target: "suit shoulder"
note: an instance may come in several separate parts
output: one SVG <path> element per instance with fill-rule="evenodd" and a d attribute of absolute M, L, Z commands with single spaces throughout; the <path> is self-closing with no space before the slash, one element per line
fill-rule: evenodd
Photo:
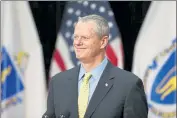
<path fill-rule="evenodd" d="M 72 75 L 70 74 L 74 72 L 73 71 L 77 68 L 75 67 L 72 68 L 65 71 L 60 72 L 56 74 L 52 77 L 52 81 L 60 81 L 61 79 L 61 81 L 68 77 L 70 75 Z"/>
<path fill-rule="evenodd" d="M 141 79 L 136 75 L 133 73 L 123 69 L 116 67 L 114 69 L 115 72 L 113 72 L 117 74 L 115 76 L 119 77 L 123 80 L 122 81 L 130 82 L 131 83 L 135 83 L 139 80 Z"/>
<path fill-rule="evenodd" d="M 132 88 L 136 87 L 141 88 L 143 88 L 143 83 L 141 79 L 137 76 L 134 74 L 130 72 L 119 68 L 115 68 L 114 71 L 115 75 L 114 73 L 115 77 L 115 86 L 123 88 L 121 89 L 125 91 L 123 92 L 128 94 L 132 89 Z"/>

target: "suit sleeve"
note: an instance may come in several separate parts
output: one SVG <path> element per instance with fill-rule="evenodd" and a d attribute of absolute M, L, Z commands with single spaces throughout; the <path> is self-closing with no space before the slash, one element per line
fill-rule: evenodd
<path fill-rule="evenodd" d="M 54 102 L 53 89 L 53 77 L 49 83 L 49 88 L 47 100 L 47 111 L 43 114 L 46 115 L 50 118 L 51 116 L 51 118 L 55 118 L 54 115 L 55 117 L 55 113 Z"/>
<path fill-rule="evenodd" d="M 141 79 L 138 79 L 135 85 L 134 84 L 128 95 L 125 101 L 124 110 L 124 117 L 122 118 L 147 118 L 148 116 L 148 107 L 145 93 L 143 84 Z"/>

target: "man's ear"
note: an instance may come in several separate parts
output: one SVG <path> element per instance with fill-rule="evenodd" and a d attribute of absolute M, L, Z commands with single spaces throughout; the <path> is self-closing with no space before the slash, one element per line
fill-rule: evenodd
<path fill-rule="evenodd" d="M 101 48 L 100 46 L 101 49 L 106 48 L 106 47 L 108 43 L 108 38 L 109 40 L 108 36 L 104 36 L 101 40 Z"/>

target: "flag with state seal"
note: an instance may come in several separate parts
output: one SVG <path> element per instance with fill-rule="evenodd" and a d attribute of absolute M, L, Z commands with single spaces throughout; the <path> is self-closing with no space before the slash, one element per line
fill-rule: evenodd
<path fill-rule="evenodd" d="M 2 42 L 1 53 L 0 60 L 1 58 L 1 118 L 38 118 L 42 117 L 43 113 L 45 112 L 46 106 L 46 92 L 44 67 L 43 58 L 40 41 L 38 37 L 37 32 L 30 9 L 29 5 L 27 1 L 1 1 L 1 26 L 2 30 L 1 35 Z"/>
<path fill-rule="evenodd" d="M 176 118 L 176 1 L 153 1 L 151 4 L 146 17 L 139 34 L 137 41 L 135 45 L 133 64 L 132 68 L 132 72 L 141 78 L 143 81 L 148 102 L 149 110 L 148 118 Z"/>
<path fill-rule="evenodd" d="M 107 47 L 106 54 L 108 58 L 114 65 L 119 67 L 120 68 L 124 68 L 124 64 L 123 59 L 124 59 L 122 42 L 121 39 L 121 35 L 115 19 L 114 14 L 108 1 L 72 1 L 68 2 L 67 3 L 64 12 L 60 30 L 58 33 L 57 38 L 56 44 L 51 64 L 50 73 L 50 78 L 59 72 L 64 71 L 73 67 L 79 64 L 79 60 L 76 59 L 73 46 L 73 42 L 74 24 L 78 19 L 78 17 L 92 14 L 96 14 L 102 16 L 106 19 L 108 20 L 108 22 L 110 29 L 109 39 L 109 43 Z"/>

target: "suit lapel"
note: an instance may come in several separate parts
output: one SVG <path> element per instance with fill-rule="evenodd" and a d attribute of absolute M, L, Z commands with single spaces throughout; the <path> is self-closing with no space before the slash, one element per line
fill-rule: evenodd
<path fill-rule="evenodd" d="M 68 80 L 69 80 L 70 94 L 68 94 L 68 99 L 69 97 L 71 101 L 69 102 L 71 102 L 70 105 L 69 112 L 70 110 L 70 114 L 71 116 L 69 117 L 73 117 L 78 118 L 78 103 L 77 105 L 78 101 L 78 79 L 80 66 L 77 66 L 77 68 L 76 66 L 70 74 L 70 76 Z"/>
<path fill-rule="evenodd" d="M 114 66 L 108 61 L 108 63 L 100 79 L 100 81 L 99 81 L 94 93 L 91 99 L 86 112 L 85 115 L 86 118 L 88 118 L 92 115 L 96 108 L 103 99 L 107 94 L 112 87 L 113 85 L 113 79 L 114 77 L 112 73 L 111 75 L 111 71 L 110 73 L 112 67 Z"/>

